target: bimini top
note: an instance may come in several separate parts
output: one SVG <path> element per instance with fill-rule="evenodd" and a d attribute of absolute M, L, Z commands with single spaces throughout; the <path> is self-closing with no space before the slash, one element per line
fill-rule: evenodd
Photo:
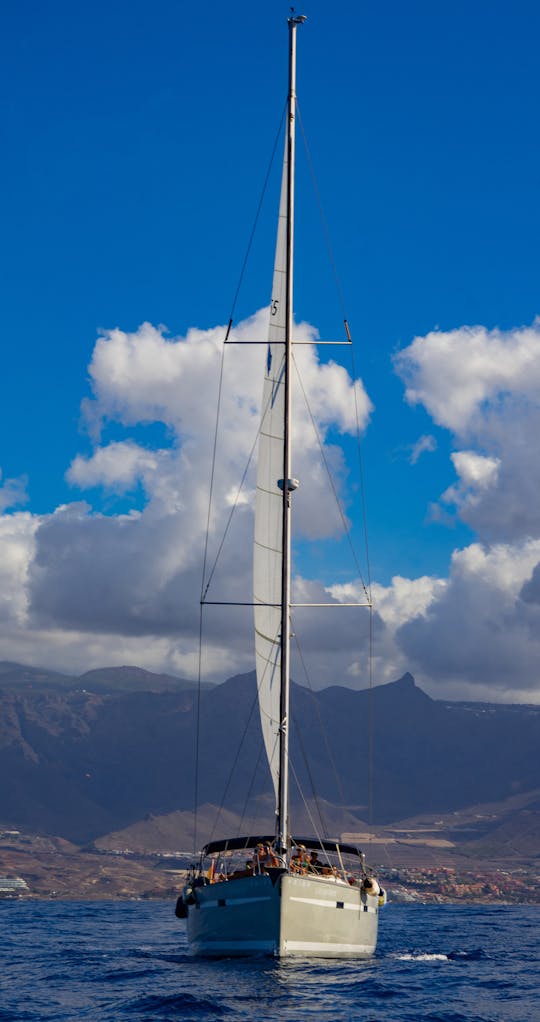
<path fill-rule="evenodd" d="M 238 837 L 213 841 L 204 846 L 201 852 L 202 856 L 206 856 L 221 852 L 241 850 L 256 847 L 259 843 L 266 844 L 273 844 L 276 835 L 256 835 L 254 836 Z M 339 851 L 343 853 L 361 857 L 362 853 L 357 846 L 340 842 L 338 839 L 323 839 L 299 837 L 291 841 L 293 847 L 303 845 L 307 849 L 334 852 Z"/>

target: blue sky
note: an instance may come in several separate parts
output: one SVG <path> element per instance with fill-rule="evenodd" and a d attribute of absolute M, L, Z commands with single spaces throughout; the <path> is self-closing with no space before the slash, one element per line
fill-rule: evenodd
<path fill-rule="evenodd" d="M 129 487 L 90 485 L 88 475 L 65 475 L 77 455 L 91 458 L 96 442 L 81 417 L 81 402 L 91 396 L 88 375 L 99 331 L 136 332 L 142 323 L 165 324 L 172 337 L 184 337 L 191 327 L 206 331 L 226 322 L 286 92 L 288 5 L 264 2 L 253 5 L 117 2 L 39 4 L 35 1 L 3 8 L 0 63 L 4 152 L 1 168 L 3 360 L 0 408 L 0 464 L 3 482 L 27 477 L 27 503 L 7 508 L 5 515 L 51 516 L 59 506 L 81 500 L 111 518 L 144 507 L 148 495 L 137 476 Z M 404 377 L 395 371 L 394 357 L 418 338 L 477 325 L 487 331 L 486 361 L 497 328 L 511 346 L 516 329 L 530 327 L 539 311 L 539 269 L 538 5 L 477 2 L 436 5 L 414 1 L 407 5 L 308 2 L 302 9 L 309 19 L 299 36 L 299 102 L 357 350 L 357 365 L 374 408 L 364 442 L 373 577 L 386 588 L 394 575 L 448 579 L 452 553 L 480 541 L 489 557 L 495 544 L 537 540 L 536 526 L 496 528 L 463 491 L 457 501 L 439 499 L 457 481 L 453 452 L 475 450 L 481 458 L 504 460 L 485 423 L 464 436 L 427 391 L 416 406 L 405 401 Z M 337 336 L 341 317 L 300 142 L 296 316 L 314 325 L 323 337 Z M 268 302 L 278 173 L 273 178 L 236 312 L 240 322 Z M 174 447 L 172 423 L 114 414 L 101 397 L 102 445 L 128 439 L 149 450 Z M 75 626 L 60 619 L 33 623 L 51 634 L 4 650 L 5 658 L 34 659 L 73 669 Z M 487 399 L 491 413 L 513 389 L 503 381 Z M 481 684 L 464 666 L 446 684 Z M 49 637 L 67 626 L 69 655 Z M 411 464 L 412 450 L 423 435 L 431 447 Z M 157 650 L 147 666 L 175 665 Z M 533 583 L 533 554 L 519 584 Z M 413 362 L 414 387 L 420 391 L 421 363 Z M 303 575 L 310 569 L 306 550 L 299 559 Z M 79 658 L 91 657 L 90 645 L 81 642 Z M 484 491 L 491 463 L 481 462 Z M 328 583 L 332 565 L 318 572 Z M 452 336 L 456 360 L 461 337 Z M 113 652 L 100 645 L 91 656 Z"/>

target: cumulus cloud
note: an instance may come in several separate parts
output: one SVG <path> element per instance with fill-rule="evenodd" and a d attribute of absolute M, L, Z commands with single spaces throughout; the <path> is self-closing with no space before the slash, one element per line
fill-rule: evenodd
<path fill-rule="evenodd" d="M 537 610 L 540 572 L 540 465 L 534 440 L 540 433 L 540 319 L 536 319 L 531 326 L 505 331 L 472 326 L 418 337 L 395 358 L 396 370 L 404 382 L 406 401 L 423 406 L 437 425 L 448 430 L 455 448 L 450 456 L 454 477 L 432 509 L 432 517 L 444 522 L 450 510 L 475 531 L 478 541 L 454 553 L 446 585 L 435 592 L 425 611 L 398 625 L 394 638 L 412 671 L 449 691 L 469 698 L 498 691 L 499 696 L 537 698 L 540 654 Z"/>
<path fill-rule="evenodd" d="M 406 385 L 406 398 L 412 404 L 422 404 L 438 424 L 461 436 L 473 426 L 477 418 L 488 406 L 510 394 L 530 398 L 536 404 L 540 388 L 540 317 L 529 327 L 521 327 L 510 331 L 488 330 L 484 327 L 464 327 L 448 332 L 436 331 L 414 339 L 412 343 L 395 357 L 396 368 Z"/>
<path fill-rule="evenodd" d="M 454 554 L 447 584 L 441 587 L 425 612 L 402 624 L 396 634 L 396 639 L 413 671 L 461 697 L 471 698 L 471 691 L 498 692 L 500 698 L 516 699 L 516 692 L 533 694 L 537 689 L 540 670 L 540 615 L 522 599 L 522 589 L 540 559 L 540 539 L 520 543 L 495 545 L 489 548 L 474 544 Z"/>
<path fill-rule="evenodd" d="M 458 477 L 458 482 L 452 485 L 442 494 L 441 499 L 444 503 L 459 506 L 463 516 L 478 505 L 486 491 L 493 490 L 497 482 L 500 465 L 500 458 L 490 457 L 471 451 L 459 451 L 451 454 L 451 459 Z"/>
<path fill-rule="evenodd" d="M 388 586 L 373 584 L 374 628 L 373 676 L 376 683 L 392 680 L 407 670 L 411 671 L 422 688 L 434 697 L 511 701 L 537 701 L 540 668 L 540 539 L 517 544 L 500 544 L 489 547 L 476 543 L 454 553 L 448 578 L 424 577 L 412 579 L 396 576 Z M 353 682 L 364 684 L 367 680 L 367 643 L 357 643 L 356 647 L 341 633 L 348 658 L 346 670 Z M 342 603 L 362 598 L 363 588 L 359 582 L 329 587 L 330 596 Z"/>
<path fill-rule="evenodd" d="M 373 608 L 373 681 L 378 684 L 394 680 L 409 669 L 406 658 L 395 636 L 403 624 L 418 617 L 423 617 L 445 587 L 445 580 L 427 576 L 414 579 L 395 576 L 387 587 L 374 582 L 371 587 L 371 597 Z M 344 667 L 343 678 L 354 679 L 357 685 L 369 683 L 368 634 L 365 623 L 363 630 L 363 642 L 354 646 L 344 633 L 340 636 L 347 661 Z M 360 604 L 366 601 L 367 593 L 362 581 L 328 586 L 326 592 L 332 599 L 341 604 L 356 601 Z M 431 678 L 423 676 L 423 684 L 426 689 L 431 689 Z M 343 622 L 350 628 L 350 622 Z"/>
<path fill-rule="evenodd" d="M 3 655 L 26 661 L 34 649 L 36 662 L 69 670 L 129 661 L 151 668 L 195 675 L 203 548 L 208 508 L 209 482 L 224 329 L 190 330 L 185 337 L 170 338 L 165 330 L 146 323 L 131 334 L 118 329 L 100 334 L 89 367 L 92 394 L 83 401 L 83 417 L 94 445 L 91 455 L 78 454 L 67 469 L 66 480 L 84 496 L 98 486 L 105 495 L 123 495 L 125 506 L 137 491 L 132 510 L 119 514 L 95 511 L 85 498 L 57 508 L 53 514 L 1 517 L 6 552 L 2 566 L 5 598 L 0 608 L 11 631 L 2 638 Z M 251 543 L 255 464 L 265 347 L 241 342 L 265 337 L 269 310 L 263 310 L 234 329 L 235 345 L 226 348 L 206 574 L 212 569 L 233 504 L 237 506 L 213 576 L 209 599 L 247 600 L 251 590 Z M 322 443 L 338 489 L 346 499 L 347 467 L 340 449 L 327 435 L 355 432 L 357 418 L 364 429 L 373 408 L 360 380 L 353 382 L 340 365 L 320 363 L 314 345 L 299 346 L 295 359 L 295 475 L 310 482 L 295 497 L 295 523 L 300 536 L 330 538 L 341 525 L 319 454 Z M 253 666 L 251 612 L 208 609 L 206 670 L 219 677 Z M 132 427 L 158 422 L 165 426 L 165 443 L 158 449 L 140 445 L 130 434 Z M 317 334 L 309 324 L 296 325 L 298 339 L 313 340 Z M 107 440 L 108 425 L 125 429 L 125 439 Z M 12 502 L 17 490 L 12 482 L 3 489 Z M 242 491 L 236 486 L 248 466 Z"/>
<path fill-rule="evenodd" d="M 214 432 L 220 363 L 225 329 L 189 330 L 185 338 L 168 338 L 165 331 L 144 323 L 134 334 L 115 330 L 102 334 L 95 347 L 90 367 L 93 397 L 84 402 L 84 416 L 96 438 L 109 420 L 127 427 L 141 423 L 162 422 L 174 440 L 167 470 L 165 452 L 145 452 L 131 443 L 99 448 L 89 462 L 77 457 L 67 474 L 71 482 L 115 486 L 132 484 L 136 476 L 145 483 L 150 501 L 165 506 L 189 502 L 199 521 L 208 490 L 209 468 Z M 361 429 L 367 425 L 372 407 L 361 381 L 353 382 L 340 365 L 320 363 L 314 346 L 302 345 L 294 356 L 303 387 L 309 396 L 310 414 L 296 376 L 293 385 L 298 393 L 294 403 L 295 475 L 309 479 L 316 490 L 316 500 L 299 492 L 295 512 L 299 530 L 309 536 L 321 536 L 336 528 L 336 517 L 331 508 L 310 415 L 314 417 L 323 443 L 330 427 L 347 434 L 356 430 L 356 404 Z M 239 480 L 257 439 L 264 347 L 241 342 L 266 337 L 268 310 L 261 311 L 235 328 L 230 338 L 236 342 L 226 350 L 221 398 L 221 421 L 214 482 L 217 508 L 223 503 L 225 493 L 231 496 L 231 480 Z M 338 478 L 346 471 L 339 447 L 326 443 L 326 456 Z M 298 340 L 314 340 L 316 332 L 306 323 L 296 327 Z"/>
<path fill-rule="evenodd" d="M 145 323 L 133 334 L 114 329 L 99 336 L 90 363 L 91 394 L 83 403 L 83 415 L 94 444 L 92 454 L 75 456 L 65 476 L 81 497 L 43 517 L 20 512 L 0 514 L 0 633 L 3 657 L 77 672 L 95 666 L 133 662 L 147 668 L 194 677 L 197 667 L 198 609 L 218 385 L 224 329 L 190 330 L 185 337 L 171 339 L 163 329 Z M 389 681 L 410 669 L 430 695 L 469 698 L 534 699 L 540 665 L 540 522 L 538 504 L 540 469 L 531 438 L 540 434 L 540 323 L 504 333 L 471 327 L 416 339 L 395 360 L 410 403 L 418 402 L 453 439 L 448 485 L 439 498 L 439 509 L 452 510 L 476 531 L 477 541 L 454 553 L 447 577 L 393 578 L 388 585 L 373 584 L 374 682 Z M 233 346 L 226 350 L 207 565 L 213 571 L 209 599 L 246 600 L 251 588 L 252 511 L 264 348 L 240 342 L 266 336 L 267 309 L 236 327 Z M 373 409 L 363 385 L 333 363 L 321 364 L 312 345 L 298 347 L 294 358 L 310 401 L 308 410 L 297 378 L 294 408 L 295 459 L 292 470 L 302 483 L 294 498 L 295 532 L 306 540 L 333 538 L 341 526 L 319 452 L 320 441 L 346 508 L 348 497 L 348 466 L 335 437 L 367 426 Z M 294 611 L 293 674 L 302 682 L 305 667 L 314 686 L 346 682 L 355 688 L 369 683 L 370 626 L 366 607 Z M 216 679 L 253 666 L 251 610 L 208 608 L 205 671 Z M 330 585 L 296 576 L 294 602 L 366 603 L 362 582 Z M 95 511 L 84 497 L 97 486 L 107 495 L 135 496 L 132 510 L 113 515 Z M 130 433 L 131 428 L 158 422 L 166 428 L 160 448 L 143 447 Z M 24 480 L 8 480 L 1 489 L 4 511 L 25 499 Z M 432 434 L 423 434 L 409 452 L 412 464 L 438 447 Z M 314 328 L 304 323 L 297 326 L 300 339 L 314 340 Z M 233 505 L 237 505 L 218 562 L 214 563 Z M 106 439 L 110 423 L 127 434 L 123 439 Z M 329 627 L 321 628 L 321 613 L 333 615 Z M 241 492 L 234 484 L 248 467 Z"/>
<path fill-rule="evenodd" d="M 304 605 L 293 609 L 292 618 L 293 639 L 291 653 L 291 665 L 293 677 L 301 683 L 317 687 L 342 684 L 360 687 L 369 684 L 369 615 L 367 607 L 367 594 L 361 583 L 351 585 L 341 599 L 341 590 L 336 594 L 333 587 L 324 586 L 321 582 L 295 575 L 292 597 L 294 603 Z M 305 605 L 316 604 L 315 610 Z M 345 604 L 358 604 L 351 607 Z"/>
<path fill-rule="evenodd" d="M 441 495 L 441 504 L 454 506 L 457 515 L 485 542 L 506 542 L 540 536 L 540 463 L 532 440 L 540 432 L 540 318 L 530 326 L 506 331 L 481 327 L 465 327 L 447 332 L 434 332 L 416 339 L 395 358 L 396 369 L 406 385 L 406 400 L 412 404 L 422 404 L 437 424 L 451 433 L 456 448 L 451 458 L 457 478 Z"/>
<path fill-rule="evenodd" d="M 117 493 L 123 493 L 134 488 L 138 482 L 144 482 L 146 492 L 151 492 L 153 480 L 170 453 L 166 451 L 150 451 L 130 441 L 111 443 L 96 450 L 91 457 L 76 456 L 66 474 L 67 481 L 83 489 L 99 486 Z"/>
<path fill-rule="evenodd" d="M 35 551 L 35 535 L 40 520 L 29 513 L 18 512 L 10 515 L 0 515 L 0 628 L 8 632 L 15 627 L 24 626 L 26 619 L 28 600 L 28 574 Z"/>

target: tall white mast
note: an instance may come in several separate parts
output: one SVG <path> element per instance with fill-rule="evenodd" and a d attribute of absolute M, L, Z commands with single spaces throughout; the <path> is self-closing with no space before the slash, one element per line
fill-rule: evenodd
<path fill-rule="evenodd" d="M 277 811 L 278 843 L 282 851 L 286 851 L 288 846 L 289 765 L 288 760 L 289 736 L 290 660 L 290 586 L 291 564 L 290 511 L 290 497 L 293 488 L 291 466 L 291 377 L 293 310 L 294 209 L 295 133 L 296 99 L 296 28 L 307 20 L 305 15 L 293 15 L 288 19 L 289 31 L 289 80 L 287 124 L 287 237 L 286 278 L 286 304 L 284 382 L 284 429 L 282 537 L 281 632 L 281 682 L 280 705 L 279 756 L 280 769 L 279 778 L 279 793 Z"/>

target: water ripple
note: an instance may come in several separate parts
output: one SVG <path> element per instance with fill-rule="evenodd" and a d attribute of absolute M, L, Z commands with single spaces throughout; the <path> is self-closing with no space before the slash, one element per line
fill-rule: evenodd
<path fill-rule="evenodd" d="M 254 959 L 211 961 L 194 959 L 189 955 L 183 925 L 175 919 L 172 904 L 161 902 L 91 903 L 53 902 L 0 902 L 0 927 L 9 965 L 1 973 L 0 1022 L 153 1022 L 260 1022 L 262 1016 L 274 1016 L 285 1022 L 420 1022 L 538 1022 L 536 965 L 537 907 L 516 907 L 390 905 L 381 916 L 378 954 L 370 961 L 339 961 Z"/>

